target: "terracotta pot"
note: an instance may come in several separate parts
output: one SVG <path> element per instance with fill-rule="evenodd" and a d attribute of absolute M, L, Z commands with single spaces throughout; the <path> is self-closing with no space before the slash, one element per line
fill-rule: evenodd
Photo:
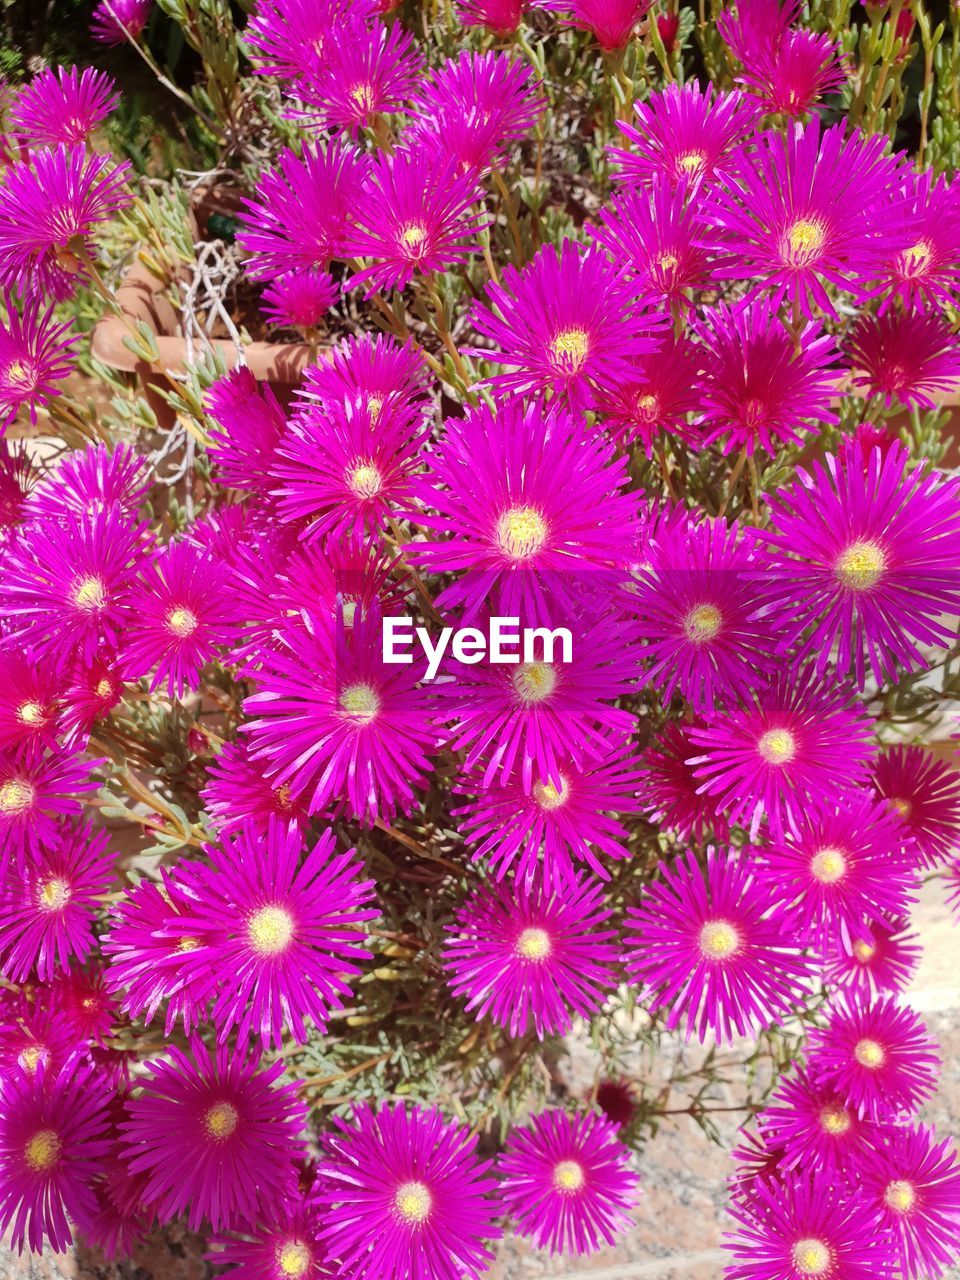
<path fill-rule="evenodd" d="M 171 427 L 176 416 L 157 389 L 170 387 L 163 373 L 184 373 L 188 357 L 187 344 L 181 332 L 179 314 L 166 296 L 166 282 L 155 277 L 141 262 L 134 262 L 116 293 L 120 308 L 136 327 L 143 320 L 155 336 L 160 356 L 159 366 L 140 361 L 124 342 L 130 333 L 123 319 L 113 314 L 105 315 L 94 327 L 90 345 L 95 359 L 113 369 L 137 374 L 145 395 L 163 428 Z M 244 347 L 244 361 L 258 380 L 269 382 L 282 404 L 288 404 L 305 368 L 318 357 L 307 343 L 254 342 Z M 205 237 L 207 220 L 214 213 L 233 215 L 240 209 L 240 192 L 235 188 L 217 185 L 194 193 L 191 209 L 191 220 L 196 237 Z M 206 342 L 194 342 L 194 359 L 199 359 L 210 346 L 220 354 L 229 370 L 239 363 L 236 345 L 227 339 L 211 339 Z"/>

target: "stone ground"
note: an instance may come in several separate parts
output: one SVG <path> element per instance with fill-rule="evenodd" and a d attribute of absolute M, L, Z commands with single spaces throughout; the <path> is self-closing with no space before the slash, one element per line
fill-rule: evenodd
<path fill-rule="evenodd" d="M 514 1240 L 505 1243 L 490 1274 L 492 1280 L 719 1280 L 723 1271 L 724 1181 L 730 1169 L 726 1150 L 710 1142 L 690 1119 L 669 1117 L 644 1154 L 641 1167 L 644 1194 L 635 1214 L 635 1225 L 617 1247 L 575 1263 L 554 1261 Z M 932 881 L 924 889 L 913 921 L 924 945 L 924 957 L 908 998 L 925 1017 L 941 1046 L 944 1065 L 940 1090 L 924 1117 L 945 1134 L 960 1133 L 960 934 L 943 902 L 942 885 Z M 209 1274 L 196 1239 L 174 1229 L 145 1241 L 128 1263 L 110 1264 L 82 1249 L 62 1258 L 21 1259 L 0 1244 L 0 1280 L 207 1280 Z M 586 1046 L 571 1044 L 570 1076 L 590 1077 L 591 1066 Z M 739 1121 L 737 1116 L 716 1116 L 727 1147 L 731 1145 Z M 950 1273 L 951 1280 L 960 1280 L 960 1267 Z"/>

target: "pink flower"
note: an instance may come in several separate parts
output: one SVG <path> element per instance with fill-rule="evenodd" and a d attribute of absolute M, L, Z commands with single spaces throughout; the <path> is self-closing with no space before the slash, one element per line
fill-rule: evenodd
<path fill-rule="evenodd" d="M 620 380 L 610 389 L 597 395 L 596 406 L 607 428 L 627 441 L 640 443 L 648 459 L 652 457 L 656 443 L 666 437 L 676 437 L 696 449 L 700 444 L 700 431 L 689 423 L 689 416 L 701 406 L 699 379 L 702 362 L 699 346 L 687 340 L 669 340 L 655 351 L 632 362 L 630 374 Z"/>
<path fill-rule="evenodd" d="M 70 374 L 73 368 L 74 346 L 79 339 L 71 333 L 71 323 L 56 323 L 53 306 L 44 308 L 38 299 L 29 299 L 19 308 L 9 291 L 5 296 L 7 316 L 6 323 L 0 320 L 0 435 L 13 421 L 22 407 L 26 408 L 32 423 L 37 423 L 37 410 L 44 407 L 60 393 L 54 385 Z"/>
<path fill-rule="evenodd" d="M 919 745 L 897 745 L 886 748 L 877 758 L 872 779 L 873 788 L 892 810 L 906 837 L 912 840 L 926 866 L 933 866 L 952 855 L 960 841 L 960 780 L 953 766 Z"/>
<path fill-rule="evenodd" d="M 889 311 L 878 317 L 863 315 L 849 339 L 848 352 L 854 373 L 852 381 L 860 393 L 869 396 L 882 396 L 887 406 L 898 401 L 908 406 L 934 407 L 937 401 L 955 392 L 960 385 L 960 347 L 948 322 L 934 313 Z"/>
<path fill-rule="evenodd" d="M 154 1206 L 161 1224 L 183 1214 L 193 1231 L 207 1218 L 214 1230 L 256 1220 L 259 1207 L 280 1203 L 295 1187 L 294 1160 L 304 1152 L 300 1136 L 306 1116 L 292 1083 L 277 1083 L 285 1065 L 280 1060 L 261 1070 L 258 1061 L 222 1046 L 213 1055 L 196 1036 L 190 1042 L 189 1055 L 173 1044 L 166 1049 L 167 1059 L 151 1061 L 139 1093 L 126 1103 L 127 1118 L 120 1125 L 125 1158 L 132 1173 L 147 1175 L 144 1200 Z"/>
<path fill-rule="evenodd" d="M 356 20 L 338 30 L 336 39 L 331 40 L 321 68 L 311 71 L 298 84 L 298 95 L 306 105 L 302 113 L 309 124 L 330 130 L 343 129 L 355 134 L 381 116 L 400 111 L 415 90 L 421 75 L 421 57 L 410 36 L 398 25 L 388 28 L 379 22 L 372 25 Z"/>
<path fill-rule="evenodd" d="M 666 1010 L 665 1026 L 670 1030 L 685 1023 L 687 1039 L 695 1032 L 702 1043 L 710 1031 L 720 1043 L 758 1032 L 771 1023 L 781 1024 L 807 995 L 811 964 L 803 955 L 792 917 L 776 905 L 775 895 L 760 881 L 747 854 L 709 848 L 705 870 L 691 851 L 671 864 L 660 863 L 660 879 L 650 883 L 641 908 L 628 910 L 626 964 L 651 1010 Z"/>
<path fill-rule="evenodd" d="M 501 39 L 513 34 L 519 26 L 527 7 L 527 0 L 457 0 L 457 11 L 461 22 L 466 26 L 484 26 Z"/>
<path fill-rule="evenodd" d="M 480 1020 L 487 1016 L 517 1038 L 532 1026 L 539 1038 L 568 1032 L 572 1013 L 586 1018 L 597 1012 L 616 984 L 615 967 L 619 959 L 615 930 L 604 927 L 613 913 L 606 907 L 602 888 L 586 878 L 573 877 L 551 891 L 538 882 L 528 887 L 519 882 L 476 891 L 466 899 L 450 929 L 443 960 L 452 994 L 467 997 L 466 1010 Z"/>
<path fill-rule="evenodd" d="M 566 25 L 590 32 L 605 52 L 619 49 L 627 44 L 633 32 L 650 7 L 651 0 L 534 0 L 535 6 L 560 14 Z"/>
<path fill-rule="evenodd" d="M 317 268 L 292 272 L 273 281 L 264 290 L 261 301 L 261 309 L 268 322 L 276 327 L 306 330 L 317 328 L 340 297 L 339 285 L 328 272 Z"/>
<path fill-rule="evenodd" d="M 248 367 L 240 366 L 214 382 L 205 395 L 205 408 L 214 423 L 211 433 L 211 449 L 222 483 L 241 490 L 259 491 L 286 430 L 286 416 L 269 384 L 259 384 Z"/>
<path fill-rule="evenodd" d="M 111 45 L 122 44 L 128 37 L 136 41 L 145 27 L 151 12 L 153 0 L 99 0 L 94 12 L 90 28 L 93 38 L 104 44 Z"/>
<path fill-rule="evenodd" d="M 639 1179 L 631 1169 L 629 1150 L 618 1141 L 616 1126 L 596 1113 L 580 1113 L 572 1117 L 555 1108 L 533 1116 L 528 1126 L 512 1129 L 499 1167 L 500 1189 L 507 1211 L 516 1219 L 518 1233 L 552 1254 L 585 1254 L 597 1252 L 604 1244 L 613 1246 L 631 1222 L 629 1212 L 639 1197 Z"/>
<path fill-rule="evenodd" d="M 17 96 L 9 114 L 9 127 L 32 147 L 53 147 L 60 143 L 71 145 L 85 142 L 89 136 L 117 107 L 120 99 L 114 81 L 108 76 L 91 68 L 83 69 L 58 67 L 45 69 L 37 74 Z"/>

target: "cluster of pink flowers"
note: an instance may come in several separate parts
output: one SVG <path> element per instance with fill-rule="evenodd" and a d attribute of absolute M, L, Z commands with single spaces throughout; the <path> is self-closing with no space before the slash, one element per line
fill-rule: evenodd
<path fill-rule="evenodd" d="M 915 168 L 885 140 L 809 115 L 848 75 L 839 44 L 798 26 L 799 4 L 744 0 L 717 25 L 743 73 L 730 93 L 673 83 L 638 105 L 611 154 L 615 191 L 579 231 L 493 274 L 437 357 L 410 335 L 354 331 L 309 368 L 289 406 L 242 366 L 213 382 L 204 401 L 214 500 L 175 535 L 153 514 L 149 461 L 127 444 L 92 445 L 49 464 L 0 439 L 0 1224 L 19 1247 L 65 1249 L 75 1233 L 115 1255 L 177 1216 L 211 1235 L 213 1262 L 239 1278 L 337 1276 L 345 1280 L 456 1280 L 481 1274 L 505 1219 L 537 1248 L 587 1254 L 617 1241 L 639 1192 L 636 1163 L 617 1122 L 596 1108 L 547 1107 L 510 1128 L 495 1159 L 480 1158 L 477 1134 L 431 1105 L 363 1102 L 316 1129 L 282 1051 L 326 1034 L 369 974 L 379 886 L 361 838 L 423 816 L 434 794 L 462 839 L 463 896 L 433 960 L 444 999 L 506 1039 L 535 1043 L 600 1014 L 624 983 L 662 1029 L 721 1045 L 807 1020 L 806 1047 L 744 1137 L 731 1186 L 730 1280 L 911 1280 L 937 1275 L 960 1255 L 960 1167 L 952 1147 L 916 1114 L 938 1085 L 938 1050 L 902 996 L 920 956 L 908 919 L 923 874 L 959 871 L 960 778 L 923 745 L 891 745 L 882 719 L 885 692 L 936 665 L 955 642 L 960 591 L 960 479 L 929 465 L 872 415 L 931 406 L 960 384 L 960 189 Z M 270 324 L 316 335 L 352 289 L 367 315 L 395 316 L 405 291 L 444 318 L 440 284 L 490 248 L 505 160 L 544 124 L 548 95 L 516 46 L 457 55 L 429 69 L 415 40 L 373 0 L 257 0 L 245 36 L 257 72 L 281 83 L 287 116 L 308 136 L 266 169 L 246 204 L 239 239 Z M 103 74 L 43 71 L 6 108 L 17 149 L 0 180 L 0 428 L 50 409 L 80 340 L 53 310 L 81 282 L 98 285 L 96 230 L 132 199 L 128 171 L 87 144 L 118 99 Z M 94 814 L 95 792 L 125 763 L 115 745 L 136 730 L 124 707 L 154 700 L 196 712 L 213 668 L 243 690 L 239 730 L 210 764 L 184 853 L 133 880 Z M 433 680 L 422 657 L 387 662 L 382 623 L 398 615 L 486 632 L 496 617 L 540 633 L 540 650 L 509 663 L 444 656 Z M 650 17 L 645 2 L 537 3 L 614 52 Z M 101 0 L 94 32 L 106 42 L 140 35 L 147 5 Z M 528 5 L 462 0 L 463 26 L 514 33 Z M 684 479 L 715 466 L 725 488 L 711 508 L 684 500 Z M 805 448 L 808 456 L 759 500 L 759 466 Z M 660 840 L 660 862 L 625 882 L 639 833 Z M 841 398 L 856 401 L 856 428 L 838 434 Z M 561 626 L 573 634 L 570 654 L 543 638 Z M 148 775 L 139 793 L 176 816 Z M 755 504 L 725 515 L 745 480 Z"/>

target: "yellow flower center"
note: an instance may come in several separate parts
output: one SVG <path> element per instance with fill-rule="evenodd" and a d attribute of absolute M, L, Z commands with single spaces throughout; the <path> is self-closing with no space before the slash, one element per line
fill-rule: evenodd
<path fill-rule="evenodd" d="M 71 888 L 68 882 L 60 878 L 54 878 L 45 882 L 39 889 L 39 904 L 42 909 L 50 912 L 62 910 L 69 903 L 71 896 Z"/>
<path fill-rule="evenodd" d="M 381 491 L 383 484 L 383 478 L 379 470 L 371 461 L 358 461 L 348 471 L 346 475 L 346 482 L 351 491 L 359 498 L 363 500 L 374 498 Z"/>
<path fill-rule="evenodd" d="M 874 956 L 877 950 L 876 945 L 864 939 L 858 939 L 853 945 L 853 953 L 856 959 L 863 963 L 868 963 Z"/>
<path fill-rule="evenodd" d="M 383 407 L 383 401 L 380 397 L 372 396 L 367 400 L 367 408 L 372 422 L 376 422 L 379 417 Z"/>
<path fill-rule="evenodd" d="M 855 1046 L 854 1053 L 855 1059 L 860 1065 L 872 1070 L 883 1065 L 886 1055 L 883 1046 L 875 1040 L 868 1038 L 863 1038 Z"/>
<path fill-rule="evenodd" d="M 166 619 L 166 624 L 169 631 L 178 638 L 184 639 L 190 636 L 196 629 L 198 625 L 198 619 L 190 610 L 180 607 L 170 611 Z"/>
<path fill-rule="evenodd" d="M 706 165 L 706 156 L 704 152 L 697 150 L 691 150 L 678 157 L 676 161 L 677 167 L 692 176 L 698 176 L 704 172 Z"/>
<path fill-rule="evenodd" d="M 930 241 L 922 239 L 915 244 L 901 253 L 899 261 L 899 268 L 902 275 L 910 277 L 922 274 L 931 263 L 934 256 L 934 248 Z"/>
<path fill-rule="evenodd" d="M 710 959 L 720 960 L 728 958 L 737 952 L 741 941 L 739 933 L 733 924 L 725 920 L 707 921 L 701 928 L 699 936 L 699 947 L 702 954 Z"/>
<path fill-rule="evenodd" d="M 886 1188 L 884 1195 L 885 1204 L 894 1211 L 901 1214 L 907 1214 L 913 1209 L 916 1203 L 917 1196 L 915 1187 L 908 1181 L 902 1180 L 895 1180 L 890 1182 Z"/>
<path fill-rule="evenodd" d="M 429 1189 L 423 1182 L 412 1180 L 401 1185 L 397 1190 L 394 1197 L 394 1208 L 402 1219 L 411 1224 L 420 1224 L 427 1220 L 432 1210 L 432 1197 Z"/>
<path fill-rule="evenodd" d="M 703 604 L 689 611 L 684 620 L 683 626 L 686 636 L 696 645 L 715 638 L 720 630 L 722 620 L 720 610 L 712 604 Z"/>
<path fill-rule="evenodd" d="M 820 1277 L 826 1275 L 832 1264 L 832 1255 L 829 1246 L 823 1241 L 816 1238 L 804 1238 L 795 1243 L 792 1250 L 792 1258 L 794 1266 L 803 1276 Z"/>
<path fill-rule="evenodd" d="M 557 809 L 565 803 L 569 795 L 569 788 L 565 779 L 561 776 L 559 789 L 552 783 L 536 782 L 533 787 L 533 796 L 540 808 L 547 811 L 552 811 Z"/>
<path fill-rule="evenodd" d="M 36 388 L 37 381 L 35 369 L 19 359 L 15 359 L 5 366 L 3 373 L 4 379 L 17 390 L 28 392 Z"/>
<path fill-rule="evenodd" d="M 786 257 L 790 265 L 798 266 L 810 263 L 822 249 L 826 236 L 826 227 L 822 221 L 815 219 L 798 219 L 787 230 L 785 236 Z"/>
<path fill-rule="evenodd" d="M 796 739 L 791 731 L 785 728 L 770 729 L 762 734 L 758 742 L 758 751 L 763 760 L 774 765 L 783 765 L 792 761 L 796 755 L 797 747 Z"/>
<path fill-rule="evenodd" d="M 282 810 L 287 811 L 293 807 L 292 792 L 291 788 L 288 784 L 284 784 L 273 791 L 275 803 Z"/>
<path fill-rule="evenodd" d="M 380 699 L 378 693 L 367 683 L 357 683 L 346 687 L 340 693 L 339 704 L 344 715 L 364 725 L 370 724 L 376 717 L 380 709 Z"/>
<path fill-rule="evenodd" d="M 550 954 L 552 949 L 550 937 L 544 929 L 537 927 L 528 927 L 521 932 L 516 944 L 516 952 L 525 959 L 535 961 L 545 960 Z"/>
<path fill-rule="evenodd" d="M 561 372 L 572 374 L 580 371 L 589 353 L 589 336 L 585 328 L 574 327 L 559 331 L 548 346 L 553 365 Z"/>
<path fill-rule="evenodd" d="M 679 260 L 675 255 L 666 253 L 659 255 L 656 259 L 656 265 L 660 271 L 662 276 L 669 277 L 675 272 L 679 264 Z"/>
<path fill-rule="evenodd" d="M 843 878 L 847 870 L 847 863 L 843 851 L 835 847 L 827 847 L 819 851 L 811 861 L 811 872 L 817 880 L 824 884 L 835 884 Z"/>
<path fill-rule="evenodd" d="M 896 797 L 889 797 L 888 804 L 901 819 L 908 819 L 911 815 L 913 807 L 911 802 L 907 799 Z"/>
<path fill-rule="evenodd" d="M 50 1168 L 58 1161 L 61 1151 L 61 1142 L 57 1132 L 48 1128 L 37 1131 L 25 1144 L 24 1153 L 28 1167 L 36 1173 Z"/>
<path fill-rule="evenodd" d="M 349 91 L 350 98 L 361 111 L 367 113 L 374 109 L 375 101 L 373 89 L 371 85 L 367 84 L 358 84 Z"/>
<path fill-rule="evenodd" d="M 178 939 L 177 946 L 177 951 L 183 953 L 189 953 L 199 948 L 201 944 L 199 938 L 188 935 L 184 935 Z"/>
<path fill-rule="evenodd" d="M 553 1174 L 553 1183 L 557 1190 L 568 1193 L 572 1193 L 581 1189 L 585 1182 L 585 1173 L 583 1167 L 578 1162 L 571 1160 L 562 1160 L 555 1166 Z"/>
<path fill-rule="evenodd" d="M 39 1044 L 34 1044 L 23 1050 L 18 1057 L 18 1062 L 28 1074 L 34 1074 L 42 1060 L 46 1065 L 47 1055 L 45 1047 Z"/>
<path fill-rule="evenodd" d="M 294 1240 L 277 1247 L 276 1254 L 277 1264 L 282 1274 L 296 1280 L 306 1274 L 312 1262 L 312 1255 L 305 1242 Z"/>
<path fill-rule="evenodd" d="M 18 778 L 11 778 L 0 784 L 0 813 L 15 815 L 23 813 L 30 808 L 34 800 L 35 792 L 31 784 Z"/>
<path fill-rule="evenodd" d="M 848 1132 L 852 1123 L 851 1117 L 845 1109 L 838 1107 L 828 1107 L 821 1112 L 820 1121 L 822 1129 L 831 1136 L 842 1136 Z"/>
<path fill-rule="evenodd" d="M 541 661 L 527 662 L 518 666 L 512 678 L 515 689 L 521 701 L 528 704 L 538 704 L 548 699 L 556 687 L 557 675 L 552 665 Z"/>
<path fill-rule="evenodd" d="M 853 591 L 864 591 L 874 586 L 886 569 L 886 558 L 882 549 L 875 541 L 859 540 L 852 543 L 840 556 L 835 567 L 836 576 L 843 586 Z"/>
<path fill-rule="evenodd" d="M 78 608 L 92 612 L 104 607 L 106 600 L 104 583 L 94 575 L 79 580 L 74 586 L 72 596 L 73 602 Z"/>
<path fill-rule="evenodd" d="M 654 421 L 660 413 L 660 404 L 658 398 L 649 392 L 637 395 L 635 401 L 636 412 L 641 421 L 648 423 Z"/>
<path fill-rule="evenodd" d="M 247 926 L 248 937 L 253 948 L 260 955 L 268 956 L 280 954 L 289 946 L 294 934 L 294 922 L 289 912 L 275 904 L 260 909 L 249 918 Z"/>
<path fill-rule="evenodd" d="M 34 726 L 42 724 L 46 719 L 46 714 L 42 705 L 34 701 L 29 701 L 22 704 L 17 711 L 17 717 L 24 725 Z"/>
<path fill-rule="evenodd" d="M 546 522 L 540 512 L 530 506 L 522 505 L 511 508 L 499 518 L 496 528 L 496 536 L 500 549 L 511 558 L 517 560 L 525 560 L 538 553 L 546 542 L 548 530 Z"/>
<path fill-rule="evenodd" d="M 224 1101 L 215 1104 L 208 1109 L 204 1118 L 204 1124 L 208 1135 L 218 1141 L 223 1141 L 232 1135 L 237 1126 L 239 1118 L 235 1107 L 229 1103 Z"/>
<path fill-rule="evenodd" d="M 104 677 L 98 683 L 95 689 L 96 696 L 101 699 L 107 699 L 113 695 L 114 689 L 110 680 Z"/>
<path fill-rule="evenodd" d="M 403 228 L 400 234 L 400 241 L 411 257 L 417 258 L 423 255 L 426 248 L 428 231 L 423 223 L 412 223 Z"/>

